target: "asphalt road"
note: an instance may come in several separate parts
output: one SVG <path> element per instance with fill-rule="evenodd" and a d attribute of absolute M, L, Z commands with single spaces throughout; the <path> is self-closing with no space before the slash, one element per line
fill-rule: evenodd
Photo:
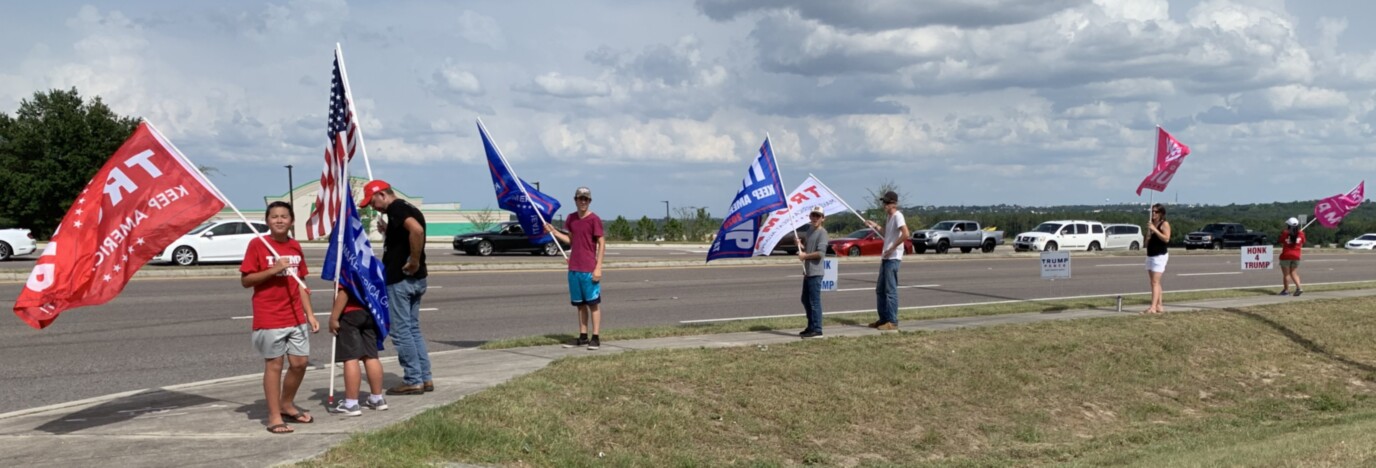
<path fill-rule="evenodd" d="M 261 372 L 263 365 L 249 344 L 250 292 L 228 277 L 209 279 L 144 279 L 132 281 L 121 296 L 106 305 L 70 310 L 46 330 L 34 330 L 15 318 L 0 320 L 0 345 L 6 358 L 0 369 L 0 413 L 117 392 Z M 604 277 L 605 329 L 766 315 L 800 314 L 800 265 L 724 266 L 608 270 Z M 421 322 L 431 351 L 471 347 L 492 339 L 575 331 L 575 310 L 568 305 L 564 272 L 531 270 L 432 273 Z M 1073 280 L 1041 281 L 1036 257 L 998 258 L 953 255 L 948 259 L 931 256 L 905 262 L 900 274 L 902 307 L 913 307 L 1103 294 L 1138 293 L 1147 289 L 1142 256 L 1080 256 L 1073 259 Z M 1169 290 L 1258 286 L 1277 290 L 1279 271 L 1239 272 L 1237 251 L 1219 255 L 1178 255 L 1172 258 L 1164 285 Z M 1307 283 L 1376 280 L 1376 254 L 1340 253 L 1307 254 L 1301 273 Z M 842 262 L 838 292 L 824 294 L 824 306 L 828 311 L 873 310 L 877 262 Z M 329 335 L 324 331 L 313 339 L 312 362 L 320 365 L 328 359 Z M 0 283 L 0 297 L 12 302 L 21 285 Z M 317 311 L 324 312 L 329 302 L 322 297 L 313 300 Z M 314 279 L 312 286 L 326 291 L 326 285 Z"/>

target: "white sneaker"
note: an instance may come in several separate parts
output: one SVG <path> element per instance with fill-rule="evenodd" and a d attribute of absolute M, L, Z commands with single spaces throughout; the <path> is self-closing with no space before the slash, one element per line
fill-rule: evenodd
<path fill-rule="evenodd" d="M 375 403 L 370 400 L 365 400 L 361 403 L 365 406 L 373 410 L 387 410 L 389 407 L 385 400 L 381 398 Z"/>
<path fill-rule="evenodd" d="M 362 412 L 358 404 L 347 406 L 347 401 L 340 401 L 331 411 L 337 414 L 348 416 L 361 416 Z"/>

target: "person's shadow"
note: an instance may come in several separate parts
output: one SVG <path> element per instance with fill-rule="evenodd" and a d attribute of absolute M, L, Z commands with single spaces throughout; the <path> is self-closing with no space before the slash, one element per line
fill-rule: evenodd
<path fill-rule="evenodd" d="M 1242 317 L 1262 324 L 1276 331 L 1291 341 L 1308 351 L 1349 367 L 1369 373 L 1376 373 L 1376 365 L 1360 362 L 1334 352 L 1326 348 L 1320 344 L 1304 336 L 1283 324 L 1262 315 L 1249 311 L 1233 308 L 1218 308 L 1198 307 L 1203 309 L 1217 310 Z"/>

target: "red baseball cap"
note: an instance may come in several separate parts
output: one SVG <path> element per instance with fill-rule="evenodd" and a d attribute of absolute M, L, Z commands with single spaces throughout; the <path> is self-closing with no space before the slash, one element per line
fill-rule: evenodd
<path fill-rule="evenodd" d="M 359 205 L 359 208 L 367 207 L 375 194 L 383 190 L 391 188 L 389 184 L 382 180 L 372 180 L 365 185 L 363 189 L 363 196 Z"/>

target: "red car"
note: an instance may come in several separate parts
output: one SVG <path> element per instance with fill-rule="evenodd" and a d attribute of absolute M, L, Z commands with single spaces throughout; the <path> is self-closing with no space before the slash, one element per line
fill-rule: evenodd
<path fill-rule="evenodd" d="M 828 252 L 837 255 L 853 256 L 872 255 L 881 255 L 883 247 L 883 238 L 873 230 L 868 228 L 853 232 L 842 238 L 829 240 Z M 913 247 L 910 239 L 904 239 L 904 253 L 913 253 Z"/>

